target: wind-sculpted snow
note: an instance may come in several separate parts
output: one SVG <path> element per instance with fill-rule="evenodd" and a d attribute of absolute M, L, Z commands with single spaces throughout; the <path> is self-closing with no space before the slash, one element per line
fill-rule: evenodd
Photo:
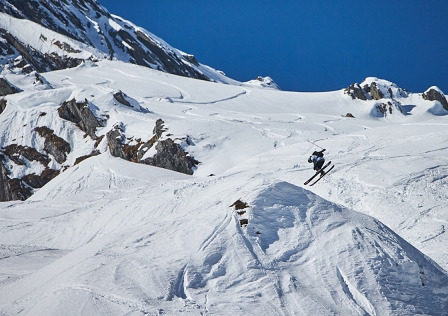
<path fill-rule="evenodd" d="M 2 249 L 8 249 L 8 260 L 0 259 L 4 278 L 0 288 L 0 311 L 5 314 L 14 314 L 20 311 L 32 314 L 88 314 L 95 315 L 128 314 L 181 314 L 286 315 L 306 314 L 327 315 L 339 314 L 408 315 L 413 313 L 434 314 L 447 309 L 448 277 L 438 266 L 377 220 L 329 202 L 302 188 L 287 182 L 255 185 L 240 175 L 194 180 L 174 172 L 131 163 L 102 155 L 85 161 L 53 181 L 26 203 L 10 205 L 0 211 L 2 222 Z M 249 203 L 246 215 L 250 221 L 247 227 L 240 227 L 238 221 L 240 217 L 229 205 L 238 196 L 244 197 Z M 30 265 L 28 257 L 19 254 L 39 249 L 46 259 Z M 17 267 L 28 267 L 27 273 L 19 275 L 12 267 L 13 263 Z M 82 309 L 73 312 L 72 307 L 81 305 Z"/>
<path fill-rule="evenodd" d="M 182 77 L 116 61 L 85 62 L 77 68 L 39 74 L 42 81 L 36 81 L 36 72 L 28 73 L 5 71 L 4 77 L 22 92 L 5 96 L 6 105 L 0 116 L 0 147 L 2 159 L 2 180 L 24 179 L 42 186 L 38 176 L 57 176 L 42 187 L 33 187 L 34 194 L 25 201 L 0 202 L 0 314 L 61 315 L 141 315 L 145 314 L 238 315 L 445 315 L 447 307 L 448 236 L 446 232 L 447 113 L 438 101 L 424 100 L 420 94 L 410 93 L 400 101 L 412 105 L 405 114 L 396 110 L 386 116 L 373 115 L 377 100 L 356 100 L 341 91 L 318 93 L 283 92 L 247 84 L 225 85 Z M 107 136 L 117 126 L 118 147 L 138 161 L 157 156 L 156 143 L 168 140 L 199 161 L 190 175 L 112 157 Z M 57 109 L 70 100 L 84 103 L 94 117 L 103 119 L 88 132 L 96 137 L 90 137 L 74 122 L 61 117 Z M 336 167 L 314 187 L 302 185 L 313 173 L 308 157 L 318 146 L 326 148 L 325 157 Z M 59 152 L 45 143 L 50 135 L 60 143 Z M 236 210 L 231 206 L 238 200 L 249 207 Z"/>

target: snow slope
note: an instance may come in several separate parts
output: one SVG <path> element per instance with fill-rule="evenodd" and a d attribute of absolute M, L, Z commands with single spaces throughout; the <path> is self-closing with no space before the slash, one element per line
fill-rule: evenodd
<path fill-rule="evenodd" d="M 377 101 L 354 100 L 342 90 L 323 93 L 284 92 L 248 84 L 225 85 L 181 77 L 115 61 L 104 61 L 97 63 L 86 63 L 74 69 L 44 73 L 49 85 L 42 89 L 32 84 L 26 75 L 6 73 L 4 77 L 24 91 L 7 97 L 7 107 L 0 117 L 2 148 L 14 141 L 39 147 L 39 139 L 29 139 L 31 129 L 43 124 L 70 141 L 74 149 L 68 156 L 65 170 L 25 202 L 0 202 L 0 314 L 67 315 L 224 315 L 448 315 L 448 259 L 446 191 L 448 114 L 436 101 L 426 101 L 418 94 L 410 93 L 398 101 L 410 107 L 406 115 L 397 111 L 381 118 L 371 113 Z M 146 139 L 151 136 L 155 121 L 162 117 L 173 138 L 188 135 L 192 142 L 184 148 L 200 162 L 192 177 L 111 157 L 104 143 L 100 147 L 102 154 L 72 166 L 75 158 L 92 150 L 92 144 L 74 125 L 59 118 L 56 110 L 61 103 L 72 98 L 79 100 L 87 98 L 97 113 L 109 115 L 107 126 L 97 129 L 97 135 L 103 135 L 118 123 L 124 124 L 128 136 Z M 337 166 L 313 188 L 302 185 L 313 173 L 306 159 L 317 146 L 326 148 L 326 158 Z M 113 102 L 113 93 L 122 90 L 147 112 Z M 240 199 L 250 207 L 238 211 L 230 205 Z M 19 166 L 12 166 L 16 175 L 20 174 Z"/>

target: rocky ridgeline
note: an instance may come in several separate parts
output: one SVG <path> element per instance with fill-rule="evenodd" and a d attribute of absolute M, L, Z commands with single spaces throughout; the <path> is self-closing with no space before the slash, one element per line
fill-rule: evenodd
<path fill-rule="evenodd" d="M 422 97 L 426 100 L 433 101 L 437 101 L 441 103 L 444 109 L 448 111 L 448 102 L 445 96 L 441 90 L 436 87 L 431 87 L 424 93 L 423 93 Z"/>
<path fill-rule="evenodd" d="M 394 109 L 399 111 L 400 113 L 405 114 L 404 105 L 402 100 L 407 98 L 410 94 L 407 90 L 400 88 L 395 83 L 372 77 L 367 79 L 360 84 L 356 83 L 352 84 L 344 90 L 344 93 L 350 95 L 352 99 L 356 99 L 364 101 L 373 100 L 382 101 L 376 103 L 374 106 L 374 111 L 376 111 L 379 116 L 387 116 L 387 114 L 393 114 Z M 448 103 L 446 98 L 442 91 L 436 87 L 431 87 L 421 96 L 426 100 L 433 101 L 437 101 L 441 103 L 444 109 L 448 111 Z"/>
<path fill-rule="evenodd" d="M 164 122 L 159 118 L 153 130 L 153 137 L 146 141 L 125 136 L 125 126 L 122 124 L 116 124 L 114 128 L 107 133 L 107 137 L 109 149 L 112 155 L 130 161 L 150 165 L 167 169 L 191 175 L 193 173 L 193 169 L 199 162 L 185 152 L 180 144 L 176 143 L 174 139 L 168 138 L 169 134 L 163 137 L 163 133 L 167 131 L 164 127 Z M 184 142 L 188 145 L 191 144 L 190 138 L 186 137 L 183 139 L 176 140 Z M 154 155 L 150 157 L 145 157 L 148 151 L 154 147 Z"/>
<path fill-rule="evenodd" d="M 35 29 L 43 46 L 36 45 L 34 40 L 29 38 L 13 29 L 7 29 L 7 24 L 0 28 L 0 47 L 4 61 L 12 61 L 26 73 L 36 70 L 40 72 L 76 67 L 87 59 L 94 61 L 101 59 L 117 59 L 177 75 L 205 80 L 211 80 L 199 69 L 200 65 L 193 55 L 183 53 L 173 48 L 151 34 L 116 16 L 113 16 L 95 0 L 66 0 L 62 1 L 50 0 L 35 0 L 31 1 L 15 0 L 0 0 L 0 11 L 14 18 L 25 20 L 35 23 L 45 28 L 40 30 Z M 56 40 L 54 33 L 47 30 L 55 32 L 61 35 Z M 42 48 L 49 45 L 50 50 Z"/>
<path fill-rule="evenodd" d="M 25 200 L 33 194 L 35 189 L 41 188 L 69 166 L 67 162 L 68 156 L 73 150 L 69 142 L 56 134 L 52 129 L 46 126 L 40 126 L 33 129 L 31 137 L 36 138 L 41 138 L 44 145 L 41 153 L 35 148 L 18 144 L 10 144 L 0 149 L 0 201 Z M 109 150 L 112 155 L 132 162 L 146 164 L 192 175 L 194 167 L 199 163 L 193 158 L 187 154 L 179 143 L 191 144 L 188 137 L 181 139 L 171 139 L 163 122 L 160 118 L 155 125 L 152 138 L 146 141 L 136 139 L 131 135 L 125 135 L 126 126 L 122 123 L 117 123 L 106 135 Z M 90 154 L 75 158 L 75 165 L 90 157 L 100 154 L 102 152 L 97 148 L 104 138 L 104 135 L 97 136 L 97 128 L 104 128 L 107 124 L 109 117 L 105 115 L 98 117 L 92 111 L 88 100 L 78 102 L 74 99 L 62 103 L 57 110 L 60 118 L 74 123 L 76 127 L 85 133 L 85 138 L 89 137 L 94 149 Z M 33 163 L 39 163 L 44 170 L 39 174 L 29 172 L 19 178 L 14 178 L 10 169 L 11 164 L 25 168 L 29 167 Z M 114 98 L 122 103 L 130 99 L 127 95 L 120 91 L 114 94 Z M 155 154 L 149 157 L 144 157 L 151 148 Z M 54 169 L 49 165 L 61 167 Z M 53 159 L 58 164 L 51 164 Z M 41 113 L 40 116 L 44 116 L 48 113 Z M 125 106 L 133 106 L 129 103 Z M 140 111 L 147 111 L 145 108 Z"/>

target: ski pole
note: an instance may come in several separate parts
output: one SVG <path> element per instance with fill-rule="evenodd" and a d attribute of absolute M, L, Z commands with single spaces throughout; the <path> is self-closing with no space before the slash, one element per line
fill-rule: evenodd
<path fill-rule="evenodd" d="M 308 142 L 322 149 L 324 149 L 324 148 L 316 144 L 309 141 Z"/>

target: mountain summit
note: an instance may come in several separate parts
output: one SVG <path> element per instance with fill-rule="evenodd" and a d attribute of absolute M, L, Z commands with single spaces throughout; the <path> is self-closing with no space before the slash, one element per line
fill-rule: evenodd
<path fill-rule="evenodd" d="M 29 64 L 36 70 L 40 72 L 75 67 L 85 60 L 114 59 L 139 65 L 182 76 L 205 80 L 220 81 L 224 76 L 210 68 L 200 64 L 193 55 L 187 54 L 172 47 L 161 39 L 132 23 L 110 13 L 95 0 L 34 0 L 30 1 L 16 0 L 0 0 L 0 35 L 1 39 L 0 44 L 4 63 L 11 59 L 19 58 L 16 65 L 22 68 Z"/>

